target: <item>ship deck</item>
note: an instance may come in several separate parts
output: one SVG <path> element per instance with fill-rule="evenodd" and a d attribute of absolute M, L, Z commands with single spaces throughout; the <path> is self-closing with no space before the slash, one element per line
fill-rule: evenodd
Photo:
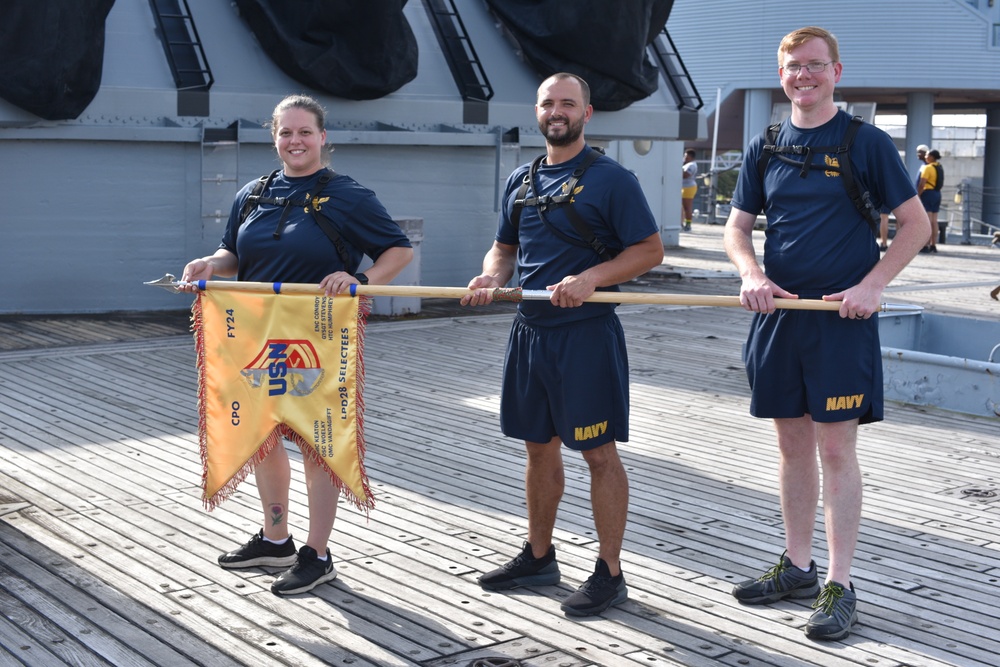
<path fill-rule="evenodd" d="M 580 620 L 562 615 L 558 604 L 591 572 L 596 550 L 585 465 L 567 451 L 566 487 L 555 535 L 564 580 L 559 585 L 491 594 L 478 588 L 475 577 L 514 556 L 526 534 L 522 443 L 503 438 L 498 427 L 498 391 L 510 309 L 457 313 L 454 303 L 426 302 L 421 317 L 372 319 L 366 334 L 366 466 L 378 504 L 368 518 L 343 502 L 331 542 L 339 577 L 308 594 L 282 599 L 269 593 L 273 570 L 226 571 L 215 560 L 258 530 L 261 512 L 252 475 L 223 505 L 210 512 L 202 508 L 194 347 L 186 313 L 0 319 L 0 665 L 328 665 L 427 666 L 494 664 L 571 667 L 661 665 L 942 667 L 996 666 L 1000 639 L 1000 431 L 997 419 L 895 403 L 886 404 L 886 421 L 862 428 L 859 445 L 866 503 L 853 575 L 859 598 L 860 623 L 845 641 L 818 644 L 803 637 L 808 600 L 745 608 L 730 596 L 731 585 L 772 565 L 782 549 L 774 436 L 769 422 L 749 417 L 747 385 L 739 354 L 750 316 L 738 309 L 632 305 L 619 310 L 628 337 L 632 386 L 632 438 L 620 448 L 631 482 L 630 512 L 622 559 L 631 598 L 598 617 Z M 988 292 L 1000 283 L 1000 252 L 986 247 L 945 245 L 937 255 L 920 255 L 886 292 L 887 300 L 920 305 L 930 312 L 992 319 L 1000 310 Z M 739 283 L 721 248 L 721 227 L 698 224 L 658 270 L 629 286 L 631 290 L 701 294 L 734 294 Z M 307 533 L 301 456 L 291 449 L 293 469 L 290 520 L 294 535 Z M 822 569 L 827 558 L 819 531 L 814 556 Z"/>

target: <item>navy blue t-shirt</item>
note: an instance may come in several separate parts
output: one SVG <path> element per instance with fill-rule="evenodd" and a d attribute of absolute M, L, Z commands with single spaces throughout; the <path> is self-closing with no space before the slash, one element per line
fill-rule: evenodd
<path fill-rule="evenodd" d="M 732 201 L 734 208 L 756 215 L 763 210 L 767 218 L 763 263 L 766 275 L 777 285 L 804 298 L 816 298 L 857 285 L 877 262 L 880 256 L 874 235 L 868 223 L 852 203 L 837 171 L 811 168 L 806 178 L 801 177 L 799 168 L 771 157 L 761 186 L 757 164 L 767 137 L 763 133 L 751 141 L 746 151 Z M 852 170 L 869 191 L 876 211 L 884 206 L 892 210 L 917 194 L 891 138 L 883 131 L 866 123 L 860 127 L 850 151 Z M 840 110 L 835 117 L 820 127 L 808 129 L 795 128 L 788 119 L 781 124 L 776 145 L 840 146 L 851 119 L 849 114 Z M 836 153 L 813 155 L 813 164 L 837 165 Z M 802 156 L 790 156 L 799 161 Z"/>
<path fill-rule="evenodd" d="M 601 155 L 586 171 L 575 187 L 572 205 L 601 241 L 610 249 L 622 250 L 658 232 L 658 227 L 637 179 L 633 174 L 610 158 Z M 526 163 L 508 177 L 496 238 L 499 243 L 518 246 L 517 265 L 520 286 L 527 290 L 543 290 L 570 275 L 576 275 L 600 263 L 601 259 L 591 247 L 574 245 L 559 237 L 540 220 L 537 206 L 522 207 L 517 230 L 510 221 L 518 191 L 531 165 Z M 557 308 L 548 301 L 526 300 L 519 304 L 519 313 L 530 324 L 553 326 L 607 314 L 614 311 L 615 304 L 586 303 L 577 308 Z M 534 188 L 527 196 L 559 195 L 589 150 L 586 146 L 575 158 L 557 165 L 541 164 L 536 173 Z M 583 241 L 566 215 L 564 205 L 548 209 L 545 215 L 549 222 L 568 237 Z M 617 286 L 600 289 L 607 291 L 620 291 Z"/>
<path fill-rule="evenodd" d="M 233 246 L 233 227 L 238 223 L 241 209 L 258 181 L 247 183 L 236 195 L 221 246 L 238 257 L 238 279 L 244 281 L 317 283 L 331 273 L 338 271 L 356 272 L 364 254 L 376 260 L 383 251 L 391 247 L 411 247 L 409 240 L 372 191 L 345 175 L 335 173 L 320 195 L 319 213 L 331 222 L 342 238 L 349 257 L 349 266 L 344 266 L 336 247 L 304 206 L 292 206 L 276 240 L 274 236 L 282 216 L 282 206 L 260 203 L 249 215 L 236 236 L 236 247 Z M 302 177 L 288 177 L 280 170 L 262 196 L 268 198 L 284 197 L 296 202 L 305 202 L 307 194 L 313 195 L 323 169 L 314 174 Z"/>

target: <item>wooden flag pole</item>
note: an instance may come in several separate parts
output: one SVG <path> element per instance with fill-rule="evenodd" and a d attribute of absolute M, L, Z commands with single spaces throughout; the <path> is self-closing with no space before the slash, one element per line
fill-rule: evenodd
<path fill-rule="evenodd" d="M 632 304 L 671 305 L 721 307 L 742 307 L 738 295 L 694 295 L 661 293 L 596 291 L 584 301 L 590 302 Z M 452 298 L 459 299 L 471 293 L 469 289 L 460 287 L 394 285 L 353 285 L 350 293 L 345 292 L 339 295 L 346 297 L 355 295 L 430 298 Z M 316 283 L 275 283 L 223 280 L 209 280 L 192 283 L 201 290 L 220 289 L 234 291 L 292 294 L 323 294 Z M 834 311 L 840 308 L 840 302 L 815 299 L 775 299 L 775 307 L 781 309 Z M 519 288 L 497 288 L 493 290 L 493 301 L 549 300 L 551 293 L 545 290 L 523 290 Z M 171 273 L 162 278 L 144 284 L 163 287 L 175 292 L 180 284 Z M 921 311 L 921 306 L 882 303 L 881 311 Z"/>

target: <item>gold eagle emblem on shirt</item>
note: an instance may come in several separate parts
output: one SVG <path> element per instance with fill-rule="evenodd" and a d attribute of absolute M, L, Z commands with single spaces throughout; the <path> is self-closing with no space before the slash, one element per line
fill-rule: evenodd
<path fill-rule="evenodd" d="M 309 204 L 304 208 L 304 212 L 309 212 L 309 206 L 311 206 L 315 211 L 319 212 L 322 208 L 322 204 L 328 201 L 330 197 L 321 197 L 315 196 L 310 198 L 308 193 L 306 197 Z"/>
<path fill-rule="evenodd" d="M 568 201 L 573 204 L 575 195 L 580 193 L 584 187 L 583 185 L 577 185 L 573 190 L 573 195 Z M 569 186 L 568 182 L 564 182 L 561 186 L 561 190 L 563 195 L 568 194 Z"/>
<path fill-rule="evenodd" d="M 826 166 L 836 169 L 834 170 L 826 170 L 824 174 L 828 177 L 839 177 L 840 175 L 838 158 L 828 155 L 824 156 Z"/>

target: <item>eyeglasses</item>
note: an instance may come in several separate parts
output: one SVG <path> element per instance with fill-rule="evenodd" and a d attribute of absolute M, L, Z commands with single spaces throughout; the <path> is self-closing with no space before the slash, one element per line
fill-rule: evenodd
<path fill-rule="evenodd" d="M 823 72 L 827 67 L 836 61 L 830 61 L 828 62 L 813 62 L 803 65 L 796 63 L 785 65 L 782 69 L 787 73 L 794 76 L 799 74 L 802 69 L 806 69 L 810 73 L 815 74 Z"/>

